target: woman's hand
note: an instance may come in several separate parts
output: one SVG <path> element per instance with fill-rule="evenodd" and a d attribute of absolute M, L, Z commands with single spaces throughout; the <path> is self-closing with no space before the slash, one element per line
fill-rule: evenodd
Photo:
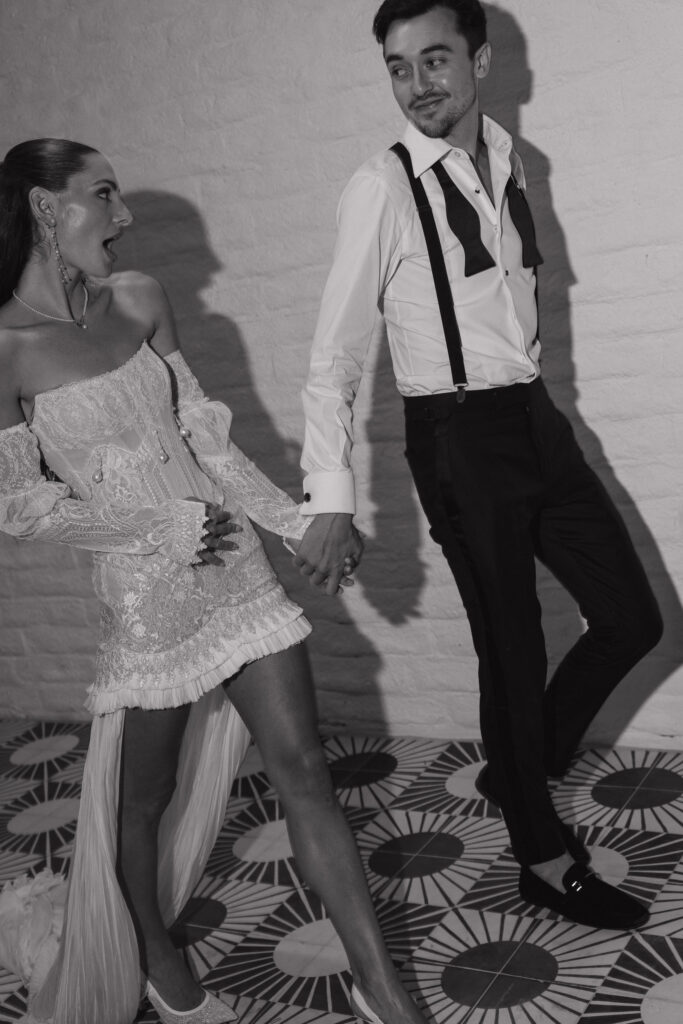
<path fill-rule="evenodd" d="M 231 519 L 231 514 L 213 503 L 205 502 L 207 518 L 202 536 L 203 548 L 198 551 L 198 558 L 205 564 L 220 566 L 225 565 L 224 560 L 217 555 L 216 551 L 233 551 L 238 550 L 238 543 L 226 539 L 227 535 L 242 532 L 242 527 Z"/>

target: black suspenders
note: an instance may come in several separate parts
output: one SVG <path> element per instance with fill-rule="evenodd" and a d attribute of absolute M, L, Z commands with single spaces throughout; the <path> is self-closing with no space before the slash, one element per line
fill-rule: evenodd
<path fill-rule="evenodd" d="M 456 388 L 458 402 L 465 399 L 467 380 L 462 352 L 462 341 L 455 313 L 451 286 L 449 282 L 441 244 L 430 204 L 421 181 L 414 175 L 410 155 L 404 144 L 397 143 L 390 148 L 401 160 L 411 187 L 424 233 L 438 301 L 453 381 Z M 462 244 L 465 254 L 465 277 L 493 268 L 496 264 L 482 242 L 478 214 L 450 178 L 441 164 L 436 164 L 433 169 L 444 193 L 447 217 L 449 225 Z M 533 219 L 524 194 L 511 174 L 506 187 L 506 194 L 510 216 L 521 238 L 523 250 L 522 266 L 536 268 L 543 260 L 537 248 Z"/>
<path fill-rule="evenodd" d="M 458 402 L 465 399 L 467 380 L 462 352 L 461 337 L 455 314 L 452 292 L 448 278 L 442 248 L 431 207 L 422 183 L 413 173 L 412 164 L 408 150 L 402 143 L 397 143 L 390 148 L 401 160 L 410 183 L 425 236 L 447 348 L 453 381 L 456 387 Z"/>

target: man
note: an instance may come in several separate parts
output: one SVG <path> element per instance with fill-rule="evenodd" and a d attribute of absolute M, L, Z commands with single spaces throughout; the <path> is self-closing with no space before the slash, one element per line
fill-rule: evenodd
<path fill-rule="evenodd" d="M 573 920 L 598 927 L 631 928 L 648 919 L 645 906 L 596 877 L 576 836 L 558 819 L 548 792 L 547 777 L 563 775 L 585 729 L 612 689 L 661 636 L 661 620 L 655 599 L 617 511 L 578 448 L 568 422 L 551 403 L 540 377 L 535 274 L 541 259 L 524 193 L 524 171 L 507 132 L 479 111 L 478 91 L 492 59 L 480 0 L 384 0 L 373 22 L 396 98 L 409 123 L 403 139 L 406 152 L 385 151 L 365 163 L 352 178 L 340 202 L 338 242 L 321 309 L 305 391 L 306 433 L 302 464 L 306 473 L 304 510 L 315 516 L 295 559 L 301 571 L 328 593 L 337 593 L 341 576 L 361 558 L 361 542 L 353 527 L 354 483 L 349 461 L 353 438 L 351 412 L 378 307 L 384 316 L 398 389 L 404 398 L 407 458 L 434 540 L 441 545 L 465 604 L 479 661 L 481 729 L 488 762 L 477 783 L 502 809 L 520 871 L 520 894 L 530 902 L 551 908 Z M 547 662 L 535 581 L 535 558 L 539 558 L 572 594 L 589 626 L 545 687 Z"/>

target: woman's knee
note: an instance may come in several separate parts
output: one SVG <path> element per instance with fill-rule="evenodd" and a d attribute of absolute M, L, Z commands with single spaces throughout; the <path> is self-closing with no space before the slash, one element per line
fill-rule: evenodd
<path fill-rule="evenodd" d="M 292 748 L 279 751 L 270 758 L 265 758 L 269 776 L 272 784 L 285 805 L 289 800 L 325 801 L 333 798 L 333 788 L 329 770 L 322 747 L 319 742 L 302 747 Z"/>

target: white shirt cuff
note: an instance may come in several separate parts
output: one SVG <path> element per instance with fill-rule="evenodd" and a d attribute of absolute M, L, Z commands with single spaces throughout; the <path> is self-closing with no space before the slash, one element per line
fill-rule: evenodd
<path fill-rule="evenodd" d="M 354 478 L 350 470 L 336 472 L 324 471 L 314 471 L 306 476 L 303 483 L 304 493 L 304 498 L 299 510 L 302 515 L 315 515 L 321 513 L 340 512 L 354 515 L 356 511 Z"/>

